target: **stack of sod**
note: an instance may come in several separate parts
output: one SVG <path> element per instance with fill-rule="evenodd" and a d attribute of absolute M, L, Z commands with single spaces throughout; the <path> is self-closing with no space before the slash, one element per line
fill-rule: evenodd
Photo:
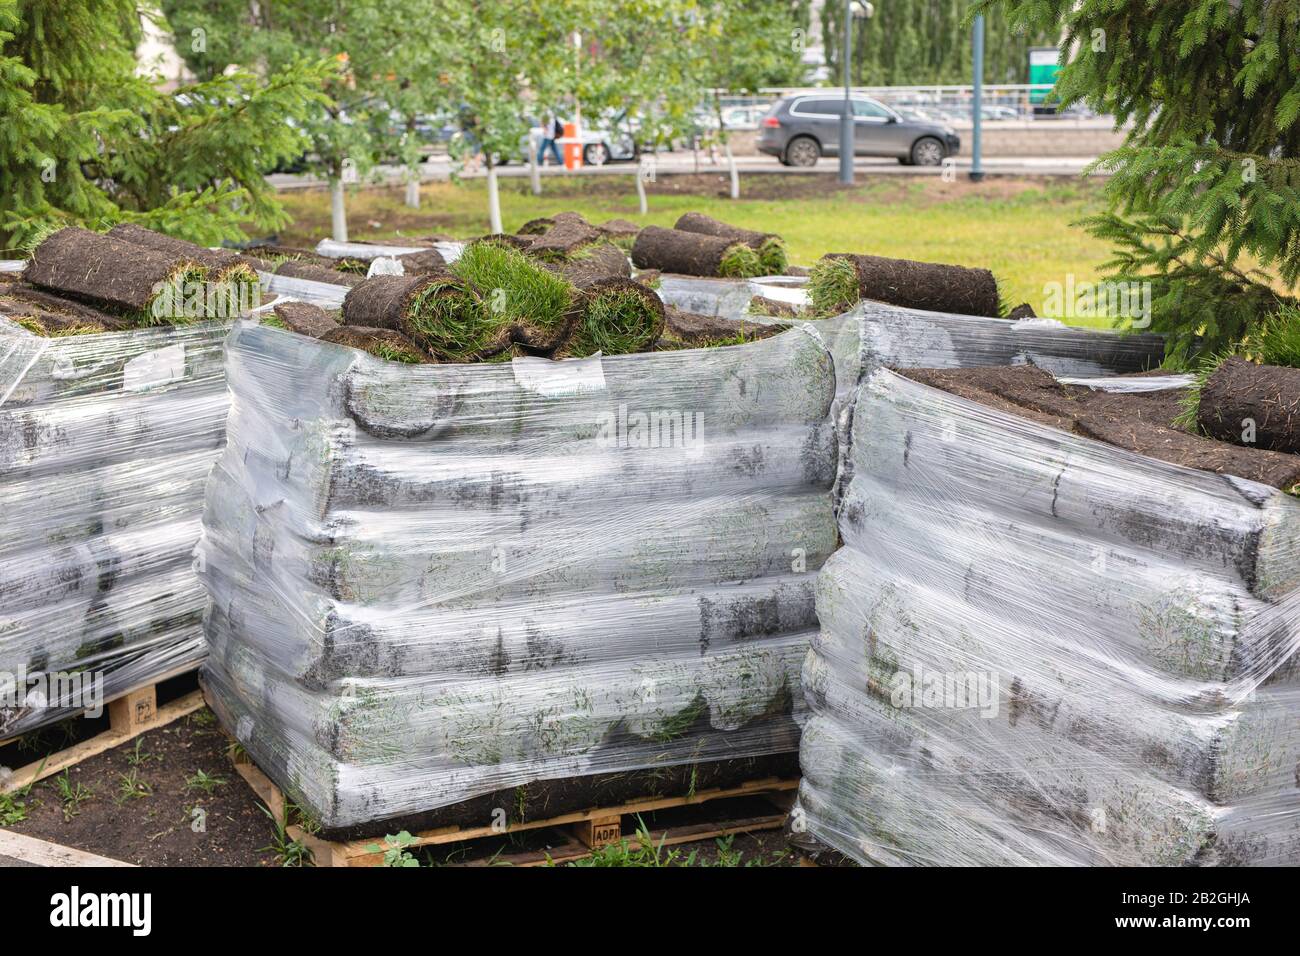
<path fill-rule="evenodd" d="M 34 334 L 47 337 L 126 330 L 131 327 L 128 321 L 69 299 L 65 299 L 21 282 L 5 283 L 0 292 L 0 313 Z"/>
<path fill-rule="evenodd" d="M 175 307 L 178 291 L 183 292 L 190 284 L 207 280 L 207 270 L 191 257 L 162 252 L 77 227 L 66 227 L 50 235 L 35 248 L 25 270 L 25 280 L 63 296 L 93 304 L 121 315 L 135 325 L 150 325 L 168 321 L 175 324 L 207 317 L 206 313 L 195 316 Z"/>
<path fill-rule="evenodd" d="M 624 354 L 651 350 L 664 332 L 663 302 L 649 288 L 623 275 L 575 270 L 572 278 L 540 264 L 498 237 L 485 237 L 470 244 L 446 271 L 429 275 L 379 276 L 361 281 L 348 294 L 343 303 L 343 327 L 326 331 L 322 338 L 374 352 L 373 335 L 363 340 L 362 331 L 382 330 L 406 337 L 414 355 L 422 352 L 448 362 L 488 362 L 508 359 L 517 354 L 560 357 L 584 357 L 595 353 Z M 404 344 L 395 340 L 385 343 L 394 348 Z"/>
<path fill-rule="evenodd" d="M 697 212 L 689 212 L 682 215 L 675 224 L 675 229 L 744 242 L 756 251 L 765 274 L 779 275 L 784 273 L 788 265 L 788 260 L 784 241 L 779 235 L 763 233 L 734 226 Z"/>
<path fill-rule="evenodd" d="M 640 230 L 632 249 L 633 263 L 640 269 L 654 269 L 664 272 L 709 277 L 746 278 L 763 274 L 764 270 L 757 253 L 744 241 L 652 226 Z"/>
<path fill-rule="evenodd" d="M 842 314 L 864 298 L 904 307 L 935 312 L 991 317 L 1001 316 L 1001 302 L 996 280 L 988 270 L 865 255 L 837 254 L 825 255 L 814 268 L 807 288 L 816 314 L 826 316 Z"/>

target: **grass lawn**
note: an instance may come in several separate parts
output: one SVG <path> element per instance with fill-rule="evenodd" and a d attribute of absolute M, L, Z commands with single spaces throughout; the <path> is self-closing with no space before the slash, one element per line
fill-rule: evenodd
<path fill-rule="evenodd" d="M 1026 301 L 1042 312 L 1045 282 L 1064 283 L 1069 272 L 1079 281 L 1100 279 L 1099 267 L 1108 257 L 1108 247 L 1070 223 L 1101 208 L 1100 183 L 1056 178 L 991 178 L 978 185 L 964 179 L 947 184 L 937 177 L 879 177 L 845 190 L 829 176 L 743 176 L 741 201 L 724 198 L 725 178 L 712 173 L 695 176 L 665 176 L 649 186 L 649 215 L 639 216 L 632 177 L 589 177 L 564 181 L 545 179 L 543 196 L 531 196 L 526 179 L 501 181 L 503 224 L 511 232 L 530 219 L 573 208 L 594 221 L 620 216 L 642 224 L 671 226 L 682 212 L 696 210 L 745 227 L 778 233 L 787 240 L 793 264 L 809 265 L 826 252 L 855 252 L 981 267 L 994 271 L 1010 306 Z M 488 231 L 485 184 L 478 180 L 459 184 L 425 184 L 420 211 L 404 207 L 402 188 L 357 188 L 348 197 L 350 233 L 355 240 L 441 232 L 465 239 Z M 328 195 L 322 190 L 285 191 L 280 197 L 295 222 L 280 235 L 289 244 L 312 244 L 329 233 Z M 1078 324 L 1109 324 L 1107 319 L 1079 319 Z"/>

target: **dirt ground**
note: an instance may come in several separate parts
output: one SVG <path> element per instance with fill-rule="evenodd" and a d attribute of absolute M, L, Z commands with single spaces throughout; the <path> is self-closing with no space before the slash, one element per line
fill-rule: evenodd
<path fill-rule="evenodd" d="M 1063 186 L 1058 177 L 992 177 L 974 184 L 963 176 L 949 183 L 936 176 L 890 176 L 846 186 L 827 175 L 770 175 L 747 173 L 742 178 L 745 202 L 813 201 L 818 200 L 859 205 L 898 206 L 921 210 L 958 200 L 1004 201 L 1044 190 L 1082 194 L 1096 193 L 1101 187 L 1089 181 Z M 436 191 L 449 187 L 430 186 L 434 194 L 422 210 L 412 210 L 401 205 L 401 188 L 379 187 L 361 189 L 348 200 L 352 239 L 359 241 L 395 235 L 417 236 L 440 232 L 463 238 L 482 232 L 482 211 L 476 207 L 470 212 L 440 208 Z M 626 215 L 619 206 L 629 198 L 629 185 L 624 177 L 576 177 L 570 181 L 547 179 L 543 200 L 553 210 L 569 200 L 608 206 L 609 216 Z M 330 213 L 327 195 L 323 190 L 302 190 L 282 194 L 280 198 L 292 212 L 295 221 L 278 235 L 280 243 L 312 245 L 330 230 Z M 726 198 L 730 183 L 725 173 L 711 172 L 667 175 L 645 185 L 652 205 L 655 196 Z M 511 179 L 500 182 L 502 195 L 529 195 L 528 181 Z"/>
<path fill-rule="evenodd" d="M 250 790 L 233 770 L 226 753 L 227 741 L 210 710 L 204 709 L 86 761 L 61 774 L 37 783 L 24 799 L 27 818 L 9 828 L 16 832 L 127 862 L 152 866 L 276 866 L 276 855 L 263 849 L 272 842 L 274 828 Z"/>
<path fill-rule="evenodd" d="M 276 851 L 276 829 L 245 781 L 233 769 L 228 754 L 229 739 L 206 708 L 90 759 L 57 776 L 38 782 L 27 794 L 16 797 L 26 818 L 9 826 L 14 832 L 143 866 L 281 866 L 286 857 Z M 794 864 L 781 831 L 773 830 L 723 841 L 707 840 L 662 849 L 659 859 L 669 865 L 741 866 Z M 420 853 L 423 865 L 489 860 L 497 853 L 544 849 L 561 843 L 552 831 L 527 831 L 490 845 L 456 845 Z M 645 820 L 648 827 L 676 825 L 676 820 L 654 815 Z M 632 857 L 622 865 L 649 865 Z"/>

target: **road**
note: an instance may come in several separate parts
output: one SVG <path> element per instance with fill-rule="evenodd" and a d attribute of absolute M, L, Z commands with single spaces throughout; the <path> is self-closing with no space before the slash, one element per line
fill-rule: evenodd
<path fill-rule="evenodd" d="M 1097 157 L 987 157 L 983 163 L 985 174 L 992 176 L 1051 176 L 1076 177 Z M 822 158 L 814 168 L 784 167 L 773 157 L 748 155 L 735 157 L 740 175 L 760 173 L 778 175 L 835 175 L 838 170 L 838 158 Z M 677 152 L 650 157 L 653 177 L 696 173 L 707 174 L 726 174 L 725 162 L 710 163 L 707 153 L 701 153 L 698 164 L 690 152 Z M 888 159 L 858 158 L 854 170 L 865 176 L 888 175 L 944 175 L 944 167 L 905 166 Z M 600 167 L 585 167 L 574 172 L 551 166 L 542 168 L 542 177 L 567 176 L 633 176 L 638 168 L 633 163 L 613 163 Z M 279 189 L 324 188 L 327 182 L 311 175 L 273 174 L 267 179 Z M 421 166 L 421 181 L 448 181 L 453 170 L 447 157 L 432 157 Z M 396 185 L 405 181 L 405 170 L 396 166 L 377 166 L 362 182 L 380 185 Z M 524 178 L 530 175 L 528 166 L 513 164 L 498 168 L 502 178 Z M 956 173 L 964 176 L 970 169 L 970 156 L 954 157 Z M 486 173 L 479 171 L 459 173 L 462 179 L 483 179 Z"/>

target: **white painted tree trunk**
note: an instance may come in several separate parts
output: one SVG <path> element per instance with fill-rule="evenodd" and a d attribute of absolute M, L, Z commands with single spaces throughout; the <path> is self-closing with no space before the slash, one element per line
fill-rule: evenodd
<path fill-rule="evenodd" d="M 335 241 L 348 242 L 348 231 L 345 204 L 344 184 L 341 177 L 333 177 L 329 179 L 331 208 L 332 237 Z"/>
<path fill-rule="evenodd" d="M 542 187 L 540 171 L 540 164 L 537 157 L 537 152 L 540 145 L 534 136 L 529 138 L 529 155 L 531 186 L 531 191 L 533 195 L 542 195 Z"/>
<path fill-rule="evenodd" d="M 647 169 L 643 160 L 637 170 L 635 178 L 640 214 L 645 215 L 648 213 L 648 207 L 647 194 L 645 186 L 645 178 L 647 174 Z"/>
<path fill-rule="evenodd" d="M 499 233 L 503 232 L 498 183 L 497 170 L 495 165 L 489 162 L 487 169 L 487 185 L 489 208 L 490 232 Z"/>
<path fill-rule="evenodd" d="M 417 170 L 409 170 L 406 184 L 405 199 L 405 205 L 410 208 L 416 209 L 420 209 L 420 178 Z"/>
<path fill-rule="evenodd" d="M 740 198 L 740 185 L 738 167 L 731 146 L 729 139 L 724 145 L 730 180 L 730 198 L 735 200 Z"/>

